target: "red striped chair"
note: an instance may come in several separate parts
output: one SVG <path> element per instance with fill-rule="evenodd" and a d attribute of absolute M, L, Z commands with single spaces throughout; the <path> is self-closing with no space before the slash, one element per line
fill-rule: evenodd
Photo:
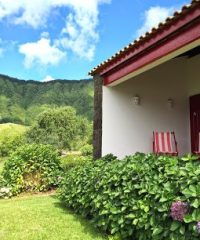
<path fill-rule="evenodd" d="M 175 133 L 173 132 L 153 132 L 153 153 L 160 155 L 166 155 L 177 156 L 178 154 L 177 142 L 176 140 Z"/>

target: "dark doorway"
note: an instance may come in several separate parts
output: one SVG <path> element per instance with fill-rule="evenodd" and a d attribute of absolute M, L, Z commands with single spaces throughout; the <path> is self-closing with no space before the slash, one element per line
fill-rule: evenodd
<path fill-rule="evenodd" d="M 194 154 L 194 152 L 199 152 L 199 143 L 200 123 L 200 94 L 190 97 L 190 112 L 191 130 L 191 150 Z"/>

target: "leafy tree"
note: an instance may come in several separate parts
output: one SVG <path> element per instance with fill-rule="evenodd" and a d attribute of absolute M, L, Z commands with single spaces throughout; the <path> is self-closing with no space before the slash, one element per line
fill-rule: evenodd
<path fill-rule="evenodd" d="M 76 115 L 75 109 L 71 107 L 62 107 L 58 108 L 55 108 L 47 110 L 40 114 L 35 125 L 28 131 L 27 136 L 29 142 L 44 143 L 51 144 L 60 149 L 72 149 L 76 148 L 77 144 L 75 144 L 81 140 L 83 144 L 88 141 L 90 132 L 89 128 L 89 124 L 88 120 L 82 118 Z"/>

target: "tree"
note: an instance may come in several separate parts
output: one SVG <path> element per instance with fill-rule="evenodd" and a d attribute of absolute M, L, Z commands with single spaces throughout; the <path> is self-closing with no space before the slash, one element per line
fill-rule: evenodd
<path fill-rule="evenodd" d="M 43 143 L 47 143 L 55 146 L 60 149 L 66 149 L 71 150 L 72 148 L 76 148 L 76 144 L 74 144 L 78 139 L 82 139 L 83 142 L 88 141 L 89 137 L 89 126 L 89 122 L 76 115 L 75 109 L 71 107 L 62 107 L 58 108 L 55 108 L 45 111 L 39 115 L 35 125 L 28 131 L 27 136 L 29 142 Z"/>

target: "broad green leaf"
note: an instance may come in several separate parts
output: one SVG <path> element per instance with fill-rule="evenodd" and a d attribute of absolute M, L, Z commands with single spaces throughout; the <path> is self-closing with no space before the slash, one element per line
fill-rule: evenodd
<path fill-rule="evenodd" d="M 181 225 L 178 221 L 173 221 L 171 225 L 170 230 L 173 231 L 177 230 Z"/>
<path fill-rule="evenodd" d="M 157 227 L 153 230 L 153 234 L 151 235 L 155 236 L 160 234 L 163 230 L 163 228 L 161 227 Z"/>
<path fill-rule="evenodd" d="M 199 201 L 200 200 L 196 199 L 191 203 L 191 206 L 195 207 L 193 208 L 198 208 L 199 206 Z"/>

